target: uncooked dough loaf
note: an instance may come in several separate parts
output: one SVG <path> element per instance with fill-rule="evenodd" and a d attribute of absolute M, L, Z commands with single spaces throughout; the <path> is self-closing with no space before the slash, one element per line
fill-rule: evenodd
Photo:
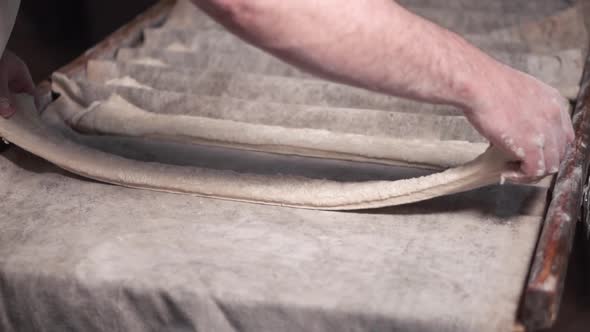
<path fill-rule="evenodd" d="M 54 89 L 63 96 L 64 107 L 56 109 L 68 125 L 78 131 L 90 134 L 128 136 L 161 139 L 184 143 L 208 145 L 282 154 L 371 162 L 392 165 L 416 166 L 421 168 L 436 169 L 452 167 L 468 162 L 484 151 L 488 145 L 481 143 L 474 143 L 463 141 L 448 141 L 398 138 L 344 133 L 308 128 L 289 128 L 281 126 L 242 122 L 225 119 L 216 119 L 194 115 L 160 114 L 146 111 L 135 106 L 116 94 L 111 96 L 106 102 L 97 102 L 87 107 L 78 102 L 84 97 L 77 93 L 78 87 L 75 83 L 63 77 L 54 76 Z"/>
<path fill-rule="evenodd" d="M 488 149 L 484 154 L 465 165 L 427 176 L 395 181 L 340 182 L 289 176 L 269 176 L 195 167 L 181 166 L 136 161 L 93 149 L 69 140 L 59 131 L 43 122 L 30 96 L 20 95 L 17 99 L 18 112 L 10 119 L 0 119 L 0 135 L 22 148 L 63 168 L 79 175 L 105 182 L 130 187 L 276 205 L 315 209 L 344 210 L 374 208 L 414 202 L 442 195 L 468 190 L 498 182 L 502 174 L 510 167 L 504 155 L 494 148 Z M 192 141 L 200 135 L 208 135 L 206 126 L 197 128 L 206 132 L 192 134 L 190 129 L 196 120 L 181 118 L 188 126 L 175 127 L 181 122 L 163 118 L 153 119 L 165 121 L 164 125 L 146 122 L 141 111 L 115 97 L 115 104 L 106 102 L 110 107 L 118 106 L 123 118 L 130 115 L 139 117 L 123 123 L 108 120 L 114 113 L 105 113 L 105 117 L 91 117 L 83 119 L 99 109 L 82 107 L 63 89 L 62 96 L 44 112 L 57 112 L 64 116 L 66 121 L 82 128 L 123 135 L 150 136 Z M 226 136 L 224 144 L 232 145 L 233 140 L 249 139 L 262 141 L 254 132 L 245 135 Z M 276 140 L 282 144 L 298 143 L 286 137 L 271 137 L 281 132 L 263 132 L 264 139 Z"/>

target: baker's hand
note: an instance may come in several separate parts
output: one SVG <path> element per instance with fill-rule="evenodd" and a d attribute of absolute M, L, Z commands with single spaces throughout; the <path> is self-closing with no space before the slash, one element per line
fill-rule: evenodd
<path fill-rule="evenodd" d="M 505 179 L 516 182 L 529 182 L 537 180 L 549 174 L 557 172 L 566 152 L 566 148 L 574 140 L 574 133 L 569 113 L 569 103 L 557 90 L 528 75 L 502 65 L 490 72 L 485 82 L 479 82 L 474 94 L 474 103 L 466 112 L 466 116 L 475 127 L 493 144 L 503 150 L 520 163 L 520 169 L 505 175 Z"/>
<path fill-rule="evenodd" d="M 15 111 L 12 96 L 14 94 L 27 93 L 33 96 L 35 95 L 35 87 L 28 68 L 26 64 L 18 57 L 10 51 L 5 51 L 0 61 L 0 116 L 7 118 L 13 115 Z"/>

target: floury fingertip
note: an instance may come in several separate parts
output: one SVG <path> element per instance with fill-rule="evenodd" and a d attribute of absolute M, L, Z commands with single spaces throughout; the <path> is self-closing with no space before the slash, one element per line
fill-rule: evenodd
<path fill-rule="evenodd" d="M 11 105 L 8 99 L 6 98 L 0 98 L 0 116 L 7 118 L 11 116 L 15 113 L 15 110 Z"/>

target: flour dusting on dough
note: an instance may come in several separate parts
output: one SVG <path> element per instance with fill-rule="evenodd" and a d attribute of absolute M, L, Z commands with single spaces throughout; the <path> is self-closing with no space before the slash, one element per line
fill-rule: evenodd
<path fill-rule="evenodd" d="M 124 76 L 126 77 L 113 79 L 106 82 L 106 85 L 116 86 L 120 86 L 136 88 L 142 89 L 153 90 L 152 88 L 146 85 L 140 83 L 134 79 L 128 76 Z"/>
<path fill-rule="evenodd" d="M 131 60 L 130 62 L 136 64 L 149 66 L 164 67 L 169 67 L 169 65 L 158 59 L 156 59 L 148 57 L 143 57 L 145 58 L 140 58 L 135 60 Z"/>
<path fill-rule="evenodd" d="M 170 51 L 179 52 L 189 52 L 191 51 L 187 46 L 177 42 L 175 42 L 166 47 L 166 50 Z"/>

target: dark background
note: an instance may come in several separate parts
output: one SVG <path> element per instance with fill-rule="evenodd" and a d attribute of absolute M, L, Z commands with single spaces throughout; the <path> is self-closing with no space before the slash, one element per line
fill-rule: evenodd
<path fill-rule="evenodd" d="M 8 48 L 21 57 L 28 65 L 36 82 L 46 79 L 56 69 L 68 63 L 112 32 L 155 3 L 157 0 L 104 0 L 100 1 L 76 0 L 61 0 L 51 1 L 23 0 L 19 16 L 9 43 Z M 587 249 L 582 251 L 583 243 L 579 235 L 570 265 L 564 300 L 558 323 L 552 332 L 575 332 L 590 331 L 590 295 L 588 291 L 590 284 L 590 274 L 583 267 L 589 259 L 585 255 Z"/>
<path fill-rule="evenodd" d="M 22 58 L 28 64 L 36 83 L 46 78 L 56 69 L 68 63 L 90 47 L 158 1 L 154 0 L 58 0 L 54 1 L 22 0 L 20 12 L 7 48 Z"/>

